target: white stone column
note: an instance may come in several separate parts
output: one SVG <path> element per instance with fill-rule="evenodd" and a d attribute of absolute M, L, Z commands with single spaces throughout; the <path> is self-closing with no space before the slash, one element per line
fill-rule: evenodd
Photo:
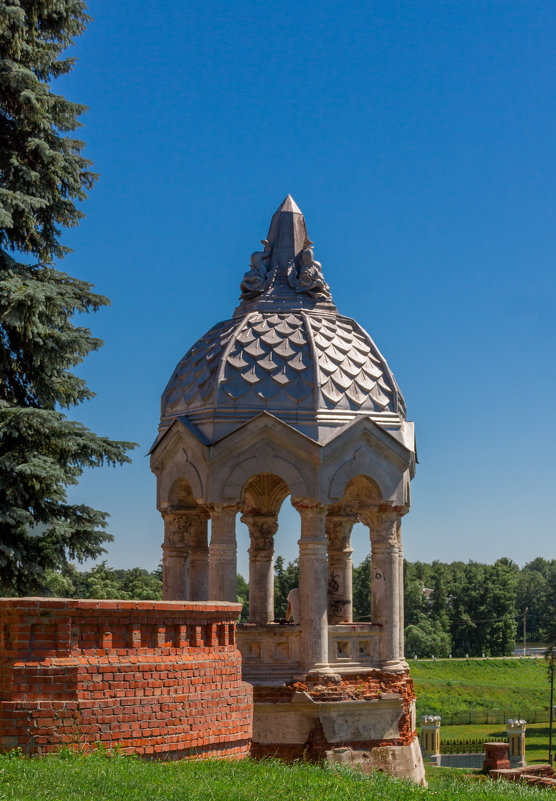
<path fill-rule="evenodd" d="M 209 549 L 209 600 L 236 602 L 237 598 L 236 586 L 237 582 L 237 548 L 236 543 L 235 520 L 238 509 L 238 504 L 209 504 L 208 509 L 211 520 L 211 539 Z"/>
<path fill-rule="evenodd" d="M 300 598 L 301 654 L 302 662 L 306 671 L 328 669 L 328 618 L 327 614 L 328 594 L 328 579 L 326 523 L 327 506 L 311 499 L 293 498 L 291 503 L 301 515 L 301 536 L 299 542 L 299 590 Z"/>
<path fill-rule="evenodd" d="M 189 600 L 189 525 L 188 515 L 186 510 L 172 508 L 162 512 L 164 523 L 164 542 L 162 546 L 163 554 L 163 600 Z"/>
<path fill-rule="evenodd" d="M 380 641 L 380 653 L 381 667 L 386 671 L 398 672 L 405 668 L 400 657 L 400 568 L 399 551 L 401 510 L 395 507 L 371 507 L 365 510 L 360 510 L 360 518 L 365 525 L 369 526 L 371 541 L 371 576 L 372 598 L 371 604 L 372 622 L 381 626 Z"/>
<path fill-rule="evenodd" d="M 405 661 L 404 637 L 405 619 L 404 596 L 404 565 L 403 546 L 401 536 L 401 521 L 398 531 L 398 535 L 399 581 L 399 655 L 401 662 Z"/>
<path fill-rule="evenodd" d="M 326 532 L 328 544 L 328 621 L 330 625 L 346 621 L 353 622 L 352 562 L 353 549 L 350 542 L 350 535 L 357 518 L 347 515 L 332 515 L 328 514 L 326 518 Z"/>
<path fill-rule="evenodd" d="M 273 570 L 274 536 L 278 528 L 277 515 L 243 515 L 240 520 L 247 525 L 250 534 L 249 563 L 249 621 L 258 624 L 270 623 L 274 618 L 274 574 Z"/>
<path fill-rule="evenodd" d="M 206 509 L 200 507 L 197 511 L 195 522 L 190 535 L 190 599 L 194 601 L 206 601 L 209 597 L 209 559 L 208 536 L 208 523 L 209 515 Z"/>

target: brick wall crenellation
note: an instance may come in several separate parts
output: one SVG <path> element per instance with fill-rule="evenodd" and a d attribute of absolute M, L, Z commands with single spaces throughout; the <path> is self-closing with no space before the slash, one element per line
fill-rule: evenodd
<path fill-rule="evenodd" d="M 241 658 L 236 646 L 235 627 L 240 608 L 238 604 L 212 603 L 35 599 L 0 599 L 0 750 L 20 747 L 27 753 L 45 753 L 65 746 L 87 750 L 98 743 L 145 755 L 239 757 L 248 755 L 252 723 L 252 688 L 241 681 Z"/>

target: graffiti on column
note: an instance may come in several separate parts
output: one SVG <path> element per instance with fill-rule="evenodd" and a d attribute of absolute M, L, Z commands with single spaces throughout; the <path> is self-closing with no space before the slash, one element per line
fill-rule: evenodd
<path fill-rule="evenodd" d="M 328 588 L 329 594 L 333 595 L 337 593 L 340 588 L 340 584 L 339 584 L 337 576 L 333 573 L 329 574 Z"/>
<path fill-rule="evenodd" d="M 331 572 L 329 575 L 328 585 L 329 605 L 329 615 L 331 624 L 345 620 L 348 615 L 346 610 L 352 602 L 342 597 L 343 593 L 343 588 L 341 585 L 341 578 L 338 574 Z"/>

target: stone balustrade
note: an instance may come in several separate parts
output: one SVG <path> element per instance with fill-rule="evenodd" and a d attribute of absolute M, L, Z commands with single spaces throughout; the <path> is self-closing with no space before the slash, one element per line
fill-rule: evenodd
<path fill-rule="evenodd" d="M 353 623 L 330 626 L 328 631 L 329 661 L 332 670 L 337 669 L 344 673 L 352 673 L 362 669 L 367 669 L 380 666 L 380 639 L 381 631 L 380 627 L 371 623 Z"/>
<path fill-rule="evenodd" d="M 238 646 L 243 658 L 243 679 L 260 686 L 271 684 L 277 680 L 281 682 L 295 680 L 302 672 L 303 665 L 302 654 L 301 626 L 275 624 L 257 625 L 249 624 L 238 624 L 237 634 Z M 337 624 L 328 628 L 328 667 L 330 672 L 355 673 L 363 669 L 380 669 L 380 627 L 370 623 Z"/>

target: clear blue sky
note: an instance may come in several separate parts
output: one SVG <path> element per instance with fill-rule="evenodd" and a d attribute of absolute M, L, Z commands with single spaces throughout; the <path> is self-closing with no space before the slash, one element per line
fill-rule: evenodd
<path fill-rule="evenodd" d="M 70 497 L 111 512 L 109 562 L 115 566 L 155 568 L 161 556 L 162 522 L 155 508 L 155 485 L 146 454 L 156 434 L 160 396 L 177 361 L 211 325 L 232 315 L 250 254 L 266 234 L 271 214 L 289 191 L 303 211 L 339 311 L 357 319 L 372 335 L 396 374 L 416 426 L 420 464 L 413 486 L 413 508 L 403 523 L 406 554 L 412 560 L 493 560 L 505 554 L 521 564 L 537 555 L 556 557 L 554 520 L 556 420 L 555 404 L 556 108 L 556 6 L 553 0 L 440 0 L 277 3 L 167 0 L 153 3 L 89 1 L 93 21 L 75 49 L 78 61 L 74 74 L 58 83 L 61 92 L 89 106 L 82 135 L 101 178 L 84 207 L 88 218 L 65 238 L 75 251 L 62 268 L 91 281 L 112 300 L 112 307 L 89 318 L 93 332 L 105 339 L 104 349 L 88 358 L 81 371 L 98 395 L 73 414 L 99 433 L 139 442 L 131 467 L 88 472 Z M 286 512 L 276 549 L 289 559 L 296 555 L 296 516 Z M 356 559 L 367 553 L 366 536 L 356 532 Z M 246 572 L 246 537 L 240 533 L 240 568 Z"/>

